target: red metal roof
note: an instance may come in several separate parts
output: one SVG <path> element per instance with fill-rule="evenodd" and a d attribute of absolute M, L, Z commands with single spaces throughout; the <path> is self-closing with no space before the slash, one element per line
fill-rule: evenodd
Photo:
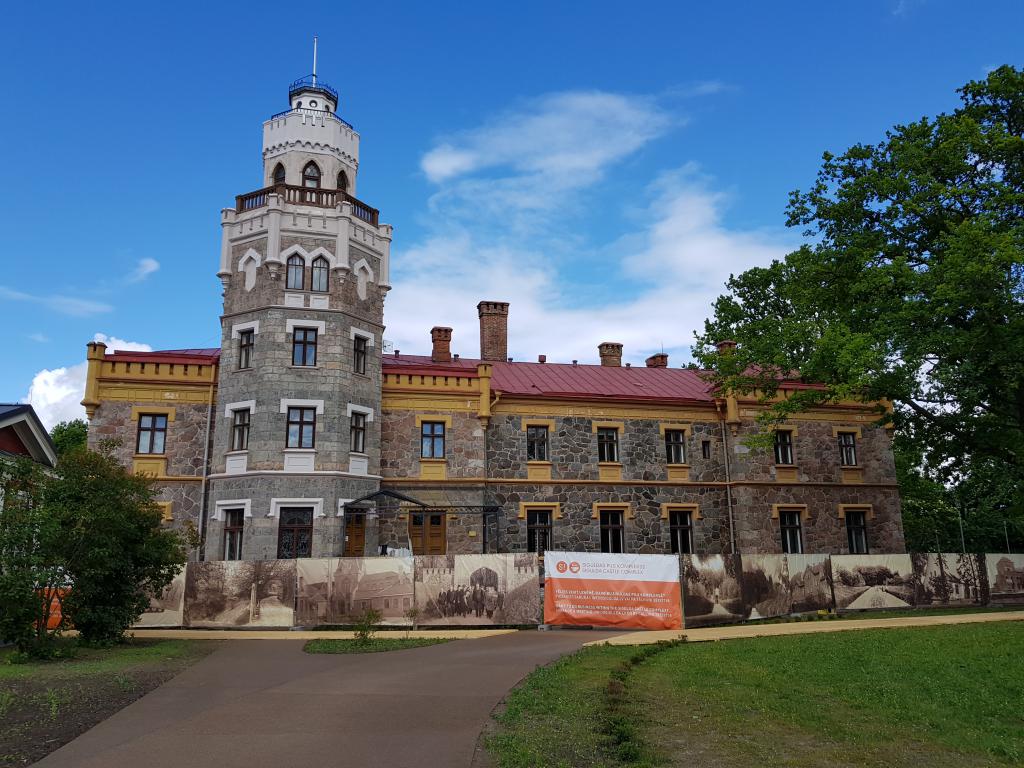
<path fill-rule="evenodd" d="M 218 362 L 221 350 L 217 348 L 193 348 L 192 349 L 144 351 L 117 350 L 111 353 L 106 353 L 105 358 L 115 357 L 116 361 L 129 362 L 177 363 L 184 364 L 214 364 Z"/>
<path fill-rule="evenodd" d="M 615 367 L 596 365 L 520 362 L 492 362 L 492 389 L 506 394 L 545 397 L 662 400 L 710 402 L 714 399 L 711 386 L 696 370 L 680 368 Z M 429 356 L 398 354 L 383 357 L 383 368 L 386 373 L 423 373 L 427 374 L 474 373 L 479 360 L 462 358 L 448 363 L 434 363 Z"/>

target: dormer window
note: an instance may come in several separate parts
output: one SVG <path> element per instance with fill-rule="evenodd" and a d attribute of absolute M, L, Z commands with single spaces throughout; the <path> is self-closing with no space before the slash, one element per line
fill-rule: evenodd
<path fill-rule="evenodd" d="M 338 173 L 337 187 L 339 190 L 347 192 L 349 187 L 347 174 L 343 171 Z"/>
<path fill-rule="evenodd" d="M 315 259 L 312 264 L 311 285 L 311 291 L 326 292 L 329 290 L 329 263 L 327 259 L 321 256 Z"/>
<path fill-rule="evenodd" d="M 278 163 L 275 168 L 273 174 L 273 183 L 276 185 L 285 183 L 285 170 L 284 166 L 280 163 Z"/>
<path fill-rule="evenodd" d="M 286 289 L 304 290 L 304 262 L 302 258 L 296 255 L 288 257 L 287 265 Z"/>
<path fill-rule="evenodd" d="M 310 162 L 303 168 L 302 179 L 303 186 L 309 188 L 320 188 L 321 184 L 321 172 L 318 166 L 314 162 Z"/>

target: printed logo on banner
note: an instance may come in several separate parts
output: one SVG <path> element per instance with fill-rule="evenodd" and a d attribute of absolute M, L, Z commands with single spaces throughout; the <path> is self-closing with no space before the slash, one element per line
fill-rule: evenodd
<path fill-rule="evenodd" d="M 554 569 L 547 574 L 545 588 L 545 623 L 553 624 L 603 626 L 645 629 L 675 629 L 683 627 L 678 561 L 676 557 L 664 555 L 639 555 L 548 551 L 545 555 L 555 561 Z"/>

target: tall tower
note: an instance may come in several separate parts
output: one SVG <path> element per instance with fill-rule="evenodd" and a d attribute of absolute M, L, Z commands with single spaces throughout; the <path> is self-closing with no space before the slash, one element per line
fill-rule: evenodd
<path fill-rule="evenodd" d="M 359 159 L 359 134 L 337 114 L 339 93 L 313 74 L 290 84 L 288 108 L 263 123 L 263 183 L 260 189 L 237 196 L 235 206 L 222 210 L 222 244 L 219 275 L 223 285 L 222 348 L 211 469 L 205 553 L 206 559 L 338 556 L 346 552 L 346 524 L 340 506 L 379 488 L 381 367 L 384 297 L 389 288 L 390 225 L 378 223 L 378 211 L 355 197 Z M 364 537 L 348 535 L 350 549 Z"/>

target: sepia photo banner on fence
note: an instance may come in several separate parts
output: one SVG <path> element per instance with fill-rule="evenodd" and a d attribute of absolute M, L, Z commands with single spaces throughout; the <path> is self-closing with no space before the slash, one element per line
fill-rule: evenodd
<path fill-rule="evenodd" d="M 682 615 L 678 557 L 671 555 L 640 555 L 549 551 L 545 555 L 545 586 L 544 619 L 547 624 L 598 626 L 660 630 L 682 628 Z"/>

